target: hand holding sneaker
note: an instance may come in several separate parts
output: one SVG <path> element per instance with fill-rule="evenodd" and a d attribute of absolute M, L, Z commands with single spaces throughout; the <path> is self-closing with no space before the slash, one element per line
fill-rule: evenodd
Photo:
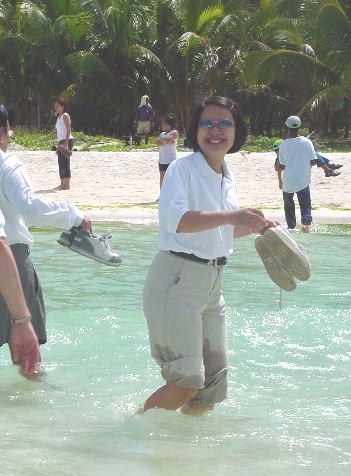
<path fill-rule="evenodd" d="M 108 240 L 111 239 L 111 233 L 108 231 L 100 235 L 95 235 L 89 230 L 90 220 L 86 219 L 83 221 L 86 228 L 80 227 L 72 227 L 70 230 L 62 232 L 58 240 L 58 243 L 81 255 L 107 265 L 115 267 L 120 266 L 122 261 L 119 255 L 111 250 Z"/>
<path fill-rule="evenodd" d="M 83 220 L 79 226 L 81 228 L 90 231 L 92 234 L 92 227 L 91 222 L 89 218 L 90 217 L 85 216 Z"/>

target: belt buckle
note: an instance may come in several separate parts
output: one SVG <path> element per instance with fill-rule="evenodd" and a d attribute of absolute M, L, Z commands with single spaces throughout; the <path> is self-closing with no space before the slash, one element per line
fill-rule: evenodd
<path fill-rule="evenodd" d="M 215 268 L 219 268 L 225 266 L 227 262 L 227 261 L 226 257 L 219 257 L 221 258 L 217 258 L 213 260 L 212 259 L 212 263 Z"/>

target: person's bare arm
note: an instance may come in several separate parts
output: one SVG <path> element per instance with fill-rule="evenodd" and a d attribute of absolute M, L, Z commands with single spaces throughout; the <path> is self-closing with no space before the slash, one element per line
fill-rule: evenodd
<path fill-rule="evenodd" d="M 14 258 L 5 238 L 0 236 L 0 267 L 1 271 L 0 276 L 0 291 L 5 301 L 11 315 L 13 319 L 27 316 L 30 314 L 24 297 L 20 280 Z"/>
<path fill-rule="evenodd" d="M 23 374 L 28 375 L 36 371 L 40 357 L 38 340 L 30 320 L 30 313 L 26 303 L 16 265 L 14 258 L 5 238 L 0 237 L 0 292 L 4 299 L 10 313 L 11 318 L 13 321 L 10 334 L 10 345 L 13 361 L 21 366 L 21 370 Z"/>
<path fill-rule="evenodd" d="M 282 171 L 279 167 L 279 169 L 277 169 L 277 174 L 278 178 L 279 188 L 282 189 L 283 185 L 282 175 Z"/>
<path fill-rule="evenodd" d="M 71 124 L 70 117 L 66 114 L 63 115 L 63 120 L 66 127 L 66 133 L 65 146 L 68 147 L 68 141 L 71 134 Z"/>
<path fill-rule="evenodd" d="M 231 225 L 245 228 L 254 232 L 259 232 L 267 227 L 266 224 L 267 222 L 262 211 L 251 208 L 241 209 L 243 210 L 225 212 L 209 211 L 188 211 L 182 216 L 177 229 L 177 233 L 195 233 L 225 225 Z"/>

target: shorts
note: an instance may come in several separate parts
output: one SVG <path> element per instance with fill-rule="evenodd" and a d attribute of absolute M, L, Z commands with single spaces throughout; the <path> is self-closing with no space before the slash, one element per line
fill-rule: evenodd
<path fill-rule="evenodd" d="M 165 172 L 168 168 L 170 164 L 163 164 L 159 163 L 159 171 L 162 172 L 162 171 Z"/>
<path fill-rule="evenodd" d="M 137 127 L 137 135 L 146 135 L 150 134 L 151 130 L 151 121 L 139 121 Z"/>
<path fill-rule="evenodd" d="M 46 317 L 45 308 L 41 286 L 29 254 L 29 249 L 27 245 L 23 244 L 13 244 L 10 247 L 14 256 L 17 266 L 27 304 L 32 317 L 32 323 L 40 344 L 47 343 L 46 324 Z M 10 321 L 11 317 L 3 299 L 0 295 L 0 346 L 9 341 L 11 325 Z"/>
<path fill-rule="evenodd" d="M 62 153 L 58 152 L 58 157 L 59 175 L 61 179 L 67 178 L 71 178 L 70 159 L 70 157 L 65 157 Z M 68 147 L 71 151 L 73 147 L 73 139 L 69 139 L 68 142 Z M 66 141 L 63 140 L 58 142 L 60 143 L 58 144 L 62 144 Z"/>
<path fill-rule="evenodd" d="M 166 251 L 159 251 L 150 267 L 144 288 L 144 310 L 149 330 L 149 338 L 152 355 L 160 366 L 163 378 L 168 382 L 173 382 L 183 388 L 199 389 L 197 395 L 187 403 L 194 407 L 214 405 L 226 399 L 227 385 L 227 373 L 228 359 L 225 311 L 225 304 L 222 294 L 223 269 L 187 260 Z"/>

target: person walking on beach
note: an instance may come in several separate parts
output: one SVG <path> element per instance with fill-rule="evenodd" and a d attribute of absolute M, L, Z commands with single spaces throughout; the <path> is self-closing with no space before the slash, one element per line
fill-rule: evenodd
<path fill-rule="evenodd" d="M 73 137 L 71 133 L 71 120 L 70 115 L 66 112 L 67 106 L 66 101 L 62 98 L 56 98 L 54 101 L 54 108 L 58 116 L 56 123 L 56 127 L 58 143 L 57 151 L 59 172 L 61 183 L 55 190 L 69 190 L 70 188 L 71 171 L 70 164 L 70 158 L 73 145 Z"/>
<path fill-rule="evenodd" d="M 178 132 L 175 128 L 175 119 L 171 116 L 167 116 L 162 119 L 162 125 L 161 123 L 162 130 L 157 143 L 159 147 L 159 162 L 160 184 L 160 189 L 161 189 L 164 176 L 168 167 L 177 157 L 177 144 Z"/>
<path fill-rule="evenodd" d="M 282 186 L 285 216 L 288 228 L 293 230 L 296 226 L 296 220 L 294 194 L 296 193 L 300 207 L 301 217 L 301 232 L 309 232 L 312 221 L 310 189 L 311 175 L 311 166 L 316 164 L 316 157 L 312 141 L 298 134 L 301 126 L 301 119 L 297 116 L 289 116 L 285 123 L 287 130 L 287 139 L 279 146 L 279 157 L 280 169 L 283 170 L 283 184 Z"/>
<path fill-rule="evenodd" d="M 145 94 L 141 99 L 140 104 L 136 112 L 135 117 L 137 124 L 137 130 L 136 132 L 138 140 L 138 146 L 140 143 L 143 136 L 146 144 L 148 143 L 148 139 L 151 133 L 153 123 L 155 114 L 153 109 L 150 103 L 149 97 Z"/>
<path fill-rule="evenodd" d="M 55 201 L 42 197 L 34 192 L 26 169 L 16 156 L 6 152 L 8 145 L 8 113 L 4 106 L 0 104 L 0 207 L 5 219 L 5 231 L 7 239 L 16 262 L 23 290 L 30 313 L 34 329 L 40 344 L 44 344 L 47 340 L 46 329 L 46 316 L 44 302 L 40 283 L 30 257 L 30 250 L 34 240 L 28 230 L 27 225 L 59 227 L 67 229 L 76 226 L 91 231 L 91 224 L 89 218 L 85 217 L 83 212 L 71 204 L 61 201 Z M 6 317 L 7 322 L 11 321 L 7 308 L 0 303 L 0 314 Z M 1 335 L 0 346 L 8 340 L 8 335 Z"/>
<path fill-rule="evenodd" d="M 267 220 L 260 210 L 249 208 L 239 210 L 235 179 L 224 159 L 226 153 L 237 152 L 246 140 L 246 128 L 237 104 L 225 97 L 211 97 L 200 103 L 192 117 L 188 135 L 195 153 L 171 163 L 164 178 L 159 201 L 159 219 L 158 252 L 149 270 L 144 287 L 143 304 L 148 326 L 151 354 L 160 366 L 166 384 L 154 392 L 145 402 L 142 412 L 155 407 L 173 410 L 180 409 L 185 413 L 196 415 L 204 413 L 226 398 L 228 359 L 225 316 L 225 305 L 222 293 L 223 269 L 233 251 L 233 238 L 247 235 L 253 232 L 263 233 L 267 228 L 276 224 Z"/>
<path fill-rule="evenodd" d="M 10 248 L 7 242 L 4 228 L 5 224 L 4 217 L 0 210 L 0 309 L 7 308 L 7 313 L 0 312 L 0 343 L 7 342 L 9 346 L 13 362 L 21 366 L 21 371 L 23 375 L 30 375 L 37 370 L 39 361 L 39 343 L 31 322 L 31 316 L 25 300 L 18 272 L 14 258 Z"/>

